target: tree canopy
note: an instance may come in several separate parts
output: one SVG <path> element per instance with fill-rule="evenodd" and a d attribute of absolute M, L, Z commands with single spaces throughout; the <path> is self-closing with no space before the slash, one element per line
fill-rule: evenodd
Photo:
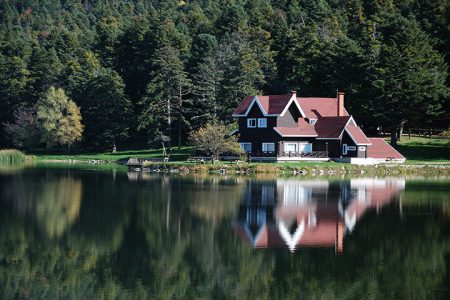
<path fill-rule="evenodd" d="M 0 125 L 14 122 L 13 111 L 36 104 L 52 85 L 62 88 L 80 109 L 86 127 L 82 145 L 86 149 L 109 149 L 116 144 L 121 147 L 139 144 L 144 147 L 149 140 L 177 140 L 178 144 L 186 141 L 187 134 L 213 120 L 232 123 L 231 113 L 243 96 L 256 93 L 277 94 L 296 89 L 299 95 L 333 97 L 337 88 L 346 91 L 346 108 L 366 130 L 377 127 L 394 128 L 401 126 L 428 126 L 433 119 L 450 112 L 448 66 L 450 59 L 450 1 L 407 0 L 374 2 L 367 0 L 343 1 L 299 1 L 243 0 L 221 1 L 165 1 L 51 0 L 45 1 L 30 0 L 26 1 L 1 1 L 0 9 Z M 0 142 L 4 146 L 13 141 L 2 134 Z"/>

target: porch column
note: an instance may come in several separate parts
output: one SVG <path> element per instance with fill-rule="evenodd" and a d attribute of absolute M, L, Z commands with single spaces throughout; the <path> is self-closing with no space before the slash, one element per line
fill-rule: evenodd
<path fill-rule="evenodd" d="M 282 141 L 281 140 L 278 144 L 278 156 L 282 156 L 282 154 L 284 151 L 284 142 Z"/>

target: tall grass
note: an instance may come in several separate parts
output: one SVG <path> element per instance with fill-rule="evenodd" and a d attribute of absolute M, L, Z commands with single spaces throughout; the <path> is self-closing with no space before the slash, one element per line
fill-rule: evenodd
<path fill-rule="evenodd" d="M 3 149 L 5 150 L 0 150 L 0 164 L 22 164 L 28 161 L 28 157 L 25 154 L 18 150 L 10 149 Z"/>

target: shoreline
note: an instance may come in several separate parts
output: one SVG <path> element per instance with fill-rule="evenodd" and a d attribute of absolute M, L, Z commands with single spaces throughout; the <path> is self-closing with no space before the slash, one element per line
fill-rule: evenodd
<path fill-rule="evenodd" d="M 135 172 L 152 173 L 183 173 L 206 174 L 210 173 L 217 174 L 225 174 L 248 175 L 256 174 L 291 175 L 394 175 L 450 175 L 450 163 L 432 162 L 421 164 L 388 164 L 366 165 L 354 165 L 346 163 L 329 162 L 325 163 L 304 162 L 300 163 L 242 163 L 238 164 L 234 163 L 200 164 L 192 163 L 184 161 L 166 162 L 150 162 L 141 168 L 129 167 L 129 171 Z M 73 164 L 71 165 L 86 164 L 98 165 L 105 164 L 115 164 L 126 167 L 126 163 L 121 161 L 99 160 L 61 159 L 44 159 L 35 161 L 36 163 L 63 164 Z"/>

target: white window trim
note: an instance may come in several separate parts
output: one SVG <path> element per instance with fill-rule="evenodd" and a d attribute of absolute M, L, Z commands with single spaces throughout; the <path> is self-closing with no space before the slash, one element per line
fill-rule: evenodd
<path fill-rule="evenodd" d="M 262 143 L 262 151 L 265 152 L 275 152 L 275 143 Z M 267 150 L 267 147 L 268 145 L 272 145 L 273 147 L 273 151 L 271 151 Z"/>
<path fill-rule="evenodd" d="M 358 149 L 358 151 L 366 151 L 366 147 L 364 146 L 359 146 Z"/>
<path fill-rule="evenodd" d="M 252 150 L 252 143 L 248 142 L 241 142 L 240 145 L 241 149 L 245 151 L 246 151 L 244 145 L 250 145 L 250 151 L 247 152 L 251 152 Z"/>
<path fill-rule="evenodd" d="M 347 146 L 347 151 L 356 151 L 357 147 L 356 149 L 356 146 Z"/>
<path fill-rule="evenodd" d="M 267 118 L 258 118 L 258 128 L 267 128 Z M 262 125 L 261 126 L 261 122 L 262 120 L 264 124 Z"/>
<path fill-rule="evenodd" d="M 347 155 L 347 144 L 343 144 L 342 147 L 342 153 L 343 155 Z"/>
<path fill-rule="evenodd" d="M 255 118 L 248 118 L 247 121 L 247 127 L 250 128 L 256 128 L 257 126 L 257 119 Z M 250 125 L 251 121 L 252 121 L 256 122 L 254 124 L 256 125 L 252 126 Z"/>
<path fill-rule="evenodd" d="M 285 143 L 284 148 L 285 149 L 284 152 L 288 152 L 297 153 L 298 151 L 298 143 Z M 295 145 L 295 151 L 286 151 L 286 149 L 288 145 Z"/>
<path fill-rule="evenodd" d="M 317 121 L 317 119 L 309 119 L 309 125 L 315 125 Z"/>

